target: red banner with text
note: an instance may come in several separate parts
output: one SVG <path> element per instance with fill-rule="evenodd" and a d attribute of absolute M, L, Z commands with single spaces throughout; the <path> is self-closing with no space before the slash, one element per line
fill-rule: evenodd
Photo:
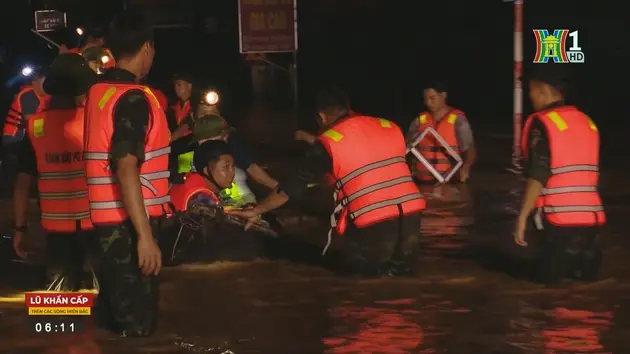
<path fill-rule="evenodd" d="M 240 51 L 242 54 L 255 53 L 292 52 L 297 51 L 296 25 L 296 10 L 295 0 L 239 0 Z"/>

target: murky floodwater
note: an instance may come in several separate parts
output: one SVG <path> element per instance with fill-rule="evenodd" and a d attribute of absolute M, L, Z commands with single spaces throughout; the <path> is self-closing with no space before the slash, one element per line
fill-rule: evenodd
<path fill-rule="evenodd" d="M 288 353 L 459 353 L 545 353 L 630 353 L 630 287 L 624 217 L 628 198 L 605 194 L 612 186 L 604 190 L 610 223 L 605 230 L 606 248 L 602 282 L 590 284 L 574 283 L 558 289 L 546 289 L 498 269 L 485 267 L 490 253 L 481 252 L 491 247 L 507 251 L 511 244 L 511 230 L 518 206 L 522 183 L 516 176 L 478 175 L 470 190 L 463 189 L 429 193 L 431 200 L 422 222 L 424 238 L 421 274 L 412 279 L 382 279 L 368 280 L 340 278 L 320 267 L 281 261 L 259 261 L 248 263 L 225 263 L 210 265 L 188 265 L 167 269 L 163 273 L 161 305 L 162 309 L 160 330 L 150 339 L 119 339 L 91 328 L 82 335 L 28 334 L 28 320 L 22 303 L 0 302 L 0 353 L 7 353 Z M 312 220 L 284 216 L 292 233 L 320 246 L 325 242 L 322 226 L 311 229 Z"/>

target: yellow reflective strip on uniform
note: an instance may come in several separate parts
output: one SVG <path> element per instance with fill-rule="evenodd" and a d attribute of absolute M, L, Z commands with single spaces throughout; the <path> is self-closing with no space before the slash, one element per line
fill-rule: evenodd
<path fill-rule="evenodd" d="M 193 165 L 194 151 L 192 151 L 187 153 L 181 154 L 178 157 L 178 173 L 186 173 L 191 171 L 193 167 Z"/>
<path fill-rule="evenodd" d="M 379 120 L 381 127 L 386 128 L 391 128 L 391 122 L 385 119 L 379 118 Z"/>
<path fill-rule="evenodd" d="M 546 115 L 557 127 L 559 131 L 563 131 L 567 129 L 567 125 L 565 121 L 561 118 L 561 116 L 554 111 L 552 111 Z"/>
<path fill-rule="evenodd" d="M 455 123 L 457 119 L 457 115 L 455 114 L 450 114 L 447 119 L 447 121 L 449 124 L 453 124 Z"/>
<path fill-rule="evenodd" d="M 101 98 L 98 103 L 98 107 L 102 110 L 111 97 L 115 94 L 116 90 L 116 88 L 114 87 L 110 87 Z"/>
<path fill-rule="evenodd" d="M 423 114 L 424 115 L 419 116 L 419 123 L 422 124 L 426 124 L 427 120 L 427 116 Z"/>
<path fill-rule="evenodd" d="M 146 93 L 152 97 L 158 106 L 158 107 L 160 106 L 156 96 L 154 94 L 150 88 L 146 87 L 145 86 L 144 90 Z"/>
<path fill-rule="evenodd" d="M 598 129 L 596 125 L 593 120 L 589 117 L 587 115 L 587 120 L 588 118 L 590 128 L 595 131 L 598 131 Z"/>
<path fill-rule="evenodd" d="M 333 140 L 334 142 L 338 142 L 343 139 L 344 136 L 340 133 L 334 130 L 334 129 L 330 129 L 323 133 L 323 135 Z"/>
<path fill-rule="evenodd" d="M 33 134 L 35 138 L 43 137 L 44 135 L 44 119 L 42 118 L 36 118 L 33 123 Z"/>

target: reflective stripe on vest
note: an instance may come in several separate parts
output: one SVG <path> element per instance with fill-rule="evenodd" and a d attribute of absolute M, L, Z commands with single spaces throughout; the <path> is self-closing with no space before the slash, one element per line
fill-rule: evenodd
<path fill-rule="evenodd" d="M 458 155 L 460 153 L 456 135 L 455 124 L 458 119 L 465 119 L 465 114 L 458 110 L 452 108 L 436 125 L 429 111 L 421 113 L 418 118 L 418 132 L 421 132 L 429 126 L 433 126 L 436 131 L 450 146 Z M 430 135 L 427 135 L 416 147 L 425 159 L 439 172 L 444 175 L 451 169 L 453 162 L 440 143 Z M 431 172 L 421 163 L 417 161 L 414 173 L 420 180 L 428 182 L 434 182 L 435 178 Z"/>
<path fill-rule="evenodd" d="M 82 159 L 84 124 L 84 107 L 78 107 L 74 109 L 53 109 L 33 117 L 29 121 L 27 132 L 35 153 L 38 173 L 37 182 L 39 192 L 42 228 L 48 232 L 57 233 L 69 233 L 77 231 L 77 229 L 88 230 L 93 228 L 90 218 L 87 186 L 85 180 L 84 163 Z"/>
<path fill-rule="evenodd" d="M 528 137 L 530 132 L 532 123 L 536 117 L 544 126 L 549 141 L 551 158 L 551 176 L 544 187 L 535 205 L 543 212 L 547 222 L 557 226 L 573 227 L 603 225 L 606 220 L 603 206 L 597 188 L 599 169 L 599 135 L 596 127 L 592 120 L 574 107 L 565 106 L 537 113 L 529 117 L 523 132 L 523 137 Z M 527 152 L 529 148 L 528 138 L 521 139 L 523 152 Z"/>
<path fill-rule="evenodd" d="M 111 137 L 113 133 L 113 109 L 122 95 L 131 90 L 136 90 L 144 93 L 151 107 L 148 129 L 146 133 L 144 159 L 139 169 L 139 174 L 145 208 L 149 217 L 158 217 L 167 213 L 169 209 L 168 204 L 170 200 L 168 178 L 170 174 L 168 168 L 168 160 L 170 136 L 165 115 L 152 91 L 146 86 L 130 84 L 98 83 L 90 88 L 87 99 L 85 151 L 84 156 L 89 197 L 90 215 L 94 224 L 118 224 L 124 221 L 128 217 L 121 200 L 120 189 L 110 167 L 111 155 Z"/>
<path fill-rule="evenodd" d="M 413 181 L 405 157 L 405 142 L 400 128 L 390 121 L 363 116 L 354 116 L 340 121 L 318 138 L 333 159 L 333 174 L 336 178 L 334 199 L 337 204 L 331 222 L 340 234 L 344 233 L 346 226 L 345 216 L 349 216 L 357 227 L 365 227 L 378 222 L 400 216 L 399 205 L 404 215 L 424 209 L 425 205 L 422 195 Z M 376 150 L 374 143 L 378 141 L 386 141 L 388 144 L 380 144 Z M 337 224 L 336 212 L 341 214 Z"/>

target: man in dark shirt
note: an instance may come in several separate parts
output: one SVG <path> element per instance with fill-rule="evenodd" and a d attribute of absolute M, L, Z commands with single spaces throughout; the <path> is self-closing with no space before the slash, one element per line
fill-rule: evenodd
<path fill-rule="evenodd" d="M 527 157 L 525 170 L 528 180 L 514 235 L 515 242 L 520 246 L 526 247 L 531 242 L 535 250 L 535 259 L 537 263 L 532 271 L 535 280 L 551 285 L 557 283 L 568 276 L 584 279 L 592 279 L 596 277 L 601 263 L 602 257 L 598 232 L 600 227 L 563 227 L 550 224 L 544 217 L 535 212 L 537 199 L 541 196 L 545 187 L 552 176 L 551 153 L 549 136 L 545 126 L 538 116 L 534 116 L 527 136 Z M 564 98 L 566 74 L 562 69 L 555 68 L 543 68 L 533 73 L 530 79 L 530 98 L 537 112 L 545 112 L 565 107 Z"/>
<path fill-rule="evenodd" d="M 151 109 L 151 104 L 143 90 L 130 90 L 118 99 L 113 112 L 113 132 L 111 140 L 111 168 L 118 181 L 123 206 L 129 217 L 123 224 L 109 226 L 95 225 L 96 243 L 94 249 L 100 268 L 97 273 L 101 287 L 97 303 L 97 316 L 101 325 L 124 336 L 147 336 L 153 333 L 157 325 L 159 280 L 157 276 L 161 267 L 161 254 L 156 241 L 159 220 L 147 219 L 138 170 L 145 158 L 145 144 Z M 106 42 L 116 59 L 116 67 L 105 72 L 100 78 L 101 82 L 109 82 L 121 84 L 135 84 L 150 71 L 154 54 L 152 29 L 144 17 L 138 14 L 125 13 L 113 21 Z"/>
<path fill-rule="evenodd" d="M 420 213 L 413 213 L 393 219 L 378 222 L 370 226 L 359 228 L 350 222 L 348 229 L 343 235 L 344 255 L 342 273 L 346 274 L 370 276 L 389 275 L 408 275 L 412 273 L 416 265 L 420 240 Z M 235 215 L 249 219 L 250 224 L 255 221 L 258 216 L 278 208 L 283 205 L 290 199 L 303 198 L 310 185 L 319 183 L 324 179 L 325 175 L 333 173 L 333 159 L 321 142 L 309 140 L 312 143 L 304 159 L 298 166 L 296 171 L 289 180 L 281 181 L 272 194 L 253 209 L 231 212 Z M 335 117 L 334 124 L 351 117 L 345 94 L 336 89 L 329 92 L 323 92 L 321 99 L 323 103 L 317 108 L 320 113 L 331 108 L 326 106 L 333 100 L 332 106 L 344 112 L 340 117 Z"/>

